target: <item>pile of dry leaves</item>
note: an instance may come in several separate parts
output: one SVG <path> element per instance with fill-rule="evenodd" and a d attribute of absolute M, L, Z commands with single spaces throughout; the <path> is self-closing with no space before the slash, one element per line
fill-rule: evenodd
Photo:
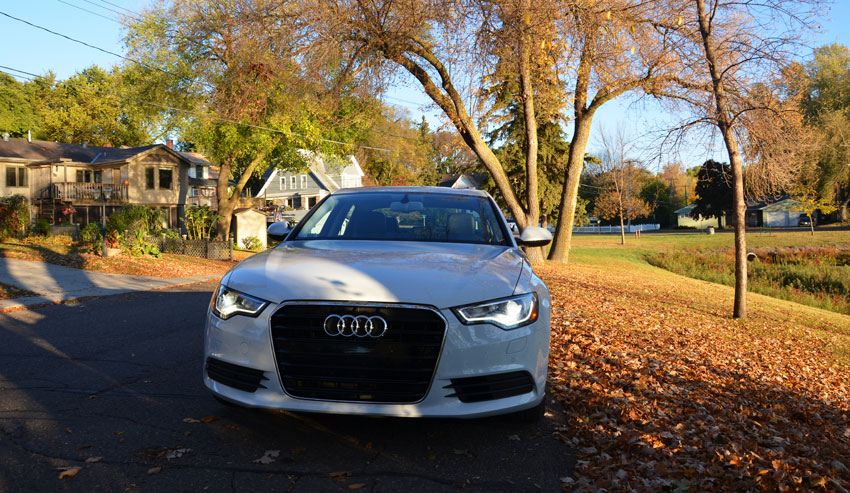
<path fill-rule="evenodd" d="M 562 402 L 570 421 L 558 431 L 558 437 L 576 449 L 579 461 L 573 473 L 561 479 L 567 489 L 579 490 L 749 490 L 850 490 L 850 372 L 831 347 L 799 324 L 792 326 L 762 309 L 753 309 L 747 322 L 731 320 L 731 289 L 665 274 L 636 276 L 612 269 L 578 265 L 548 265 L 538 270 L 552 292 L 552 337 L 549 386 L 551 394 Z M 850 337 L 850 324 L 834 328 L 839 337 Z"/>

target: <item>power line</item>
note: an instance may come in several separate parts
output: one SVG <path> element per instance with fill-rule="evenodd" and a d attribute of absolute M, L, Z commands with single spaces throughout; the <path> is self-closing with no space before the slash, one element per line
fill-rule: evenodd
<path fill-rule="evenodd" d="M 118 15 L 123 16 L 128 15 L 124 13 L 102 5 L 96 3 L 90 0 L 81 0 L 84 2 L 97 7 L 114 13 Z"/>
<path fill-rule="evenodd" d="M 71 83 L 65 81 L 64 84 L 104 95 L 108 95 L 118 98 L 182 113 L 189 115 L 233 124 L 256 129 L 277 133 L 291 137 L 295 137 L 327 143 L 373 150 L 387 152 L 392 152 L 388 149 L 339 141 L 317 137 L 313 137 L 264 126 L 241 122 L 234 120 L 196 112 L 158 103 L 151 102 L 117 94 L 107 91 Z M 16 76 L 32 81 L 41 76 L 32 73 L 6 66 L 0 65 L 0 69 L 25 74 Z M 11 76 L 15 76 L 7 72 L 1 72 Z"/>
<path fill-rule="evenodd" d="M 40 30 L 44 31 L 71 41 L 123 59 L 140 65 L 158 71 L 177 77 L 180 77 L 178 75 L 168 71 L 145 63 L 122 55 L 99 47 L 57 32 L 14 16 L 0 10 L 0 14 L 11 19 L 18 21 Z"/>
<path fill-rule="evenodd" d="M 137 13 L 132 10 L 118 4 L 105 0 L 98 0 L 102 3 L 114 6 L 138 17 L 138 13 Z"/>
<path fill-rule="evenodd" d="M 72 7 L 91 14 L 111 21 L 116 23 L 121 24 L 121 22 L 108 16 L 92 11 L 76 5 L 68 2 L 64 0 L 56 0 L 61 3 Z"/>

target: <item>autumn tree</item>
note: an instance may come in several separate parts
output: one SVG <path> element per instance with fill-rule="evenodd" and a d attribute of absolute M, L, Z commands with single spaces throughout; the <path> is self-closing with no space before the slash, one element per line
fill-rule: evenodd
<path fill-rule="evenodd" d="M 633 151 L 622 128 L 618 128 L 615 132 L 602 132 L 602 149 L 600 162 L 593 165 L 595 174 L 602 179 L 596 182 L 605 186 L 594 202 L 594 213 L 599 217 L 606 220 L 619 219 L 621 235 L 621 244 L 625 245 L 625 221 L 648 215 L 651 211 L 650 206 L 639 196 L 637 187 L 633 190 L 635 171 L 635 160 L 630 158 L 629 154 Z"/>
<path fill-rule="evenodd" d="M 678 0 L 671 3 L 669 16 L 658 21 L 672 28 L 671 51 L 681 62 L 682 67 L 669 96 L 692 110 L 696 118 L 680 128 L 691 129 L 695 125 L 709 125 L 719 132 L 730 161 L 733 191 L 733 218 L 735 222 L 735 295 L 733 317 L 746 318 L 747 265 L 746 260 L 744 158 L 741 140 L 747 138 L 742 116 L 762 104 L 749 93 L 755 83 L 773 79 L 777 70 L 797 55 L 794 51 L 801 34 L 811 27 L 819 2 L 815 0 Z"/>
<path fill-rule="evenodd" d="M 669 56 L 669 38 L 675 26 L 661 21 L 676 18 L 666 1 L 615 0 L 606 2 L 568 2 L 564 4 L 565 17 L 563 37 L 571 47 L 570 62 L 565 69 L 573 81 L 572 116 L 574 129 L 570 144 L 565 180 L 561 196 L 558 227 L 548 259 L 567 262 L 572 234 L 572 225 L 584 163 L 585 153 L 594 115 L 603 105 L 631 91 L 655 95 L 674 79 L 680 70 L 680 60 Z"/>
<path fill-rule="evenodd" d="M 430 133 L 426 123 L 425 127 L 410 120 L 406 113 L 391 107 L 384 107 L 383 111 L 378 115 L 369 131 L 358 141 L 365 146 L 357 150 L 356 155 L 366 174 L 379 186 L 399 186 L 436 185 L 438 181 L 434 152 Z"/>
<path fill-rule="evenodd" d="M 850 84 L 850 49 L 843 45 L 833 44 L 815 48 L 813 59 L 800 68 L 800 72 L 788 74 L 789 83 L 800 95 L 800 103 L 808 125 L 813 133 L 817 151 L 813 154 L 813 162 L 817 164 L 816 175 L 811 177 L 818 197 L 836 204 L 839 211 L 839 221 L 848 222 L 848 207 L 850 207 L 850 129 L 850 92 L 846 91 Z"/>
<path fill-rule="evenodd" d="M 217 191 L 220 220 L 217 225 L 218 235 L 227 238 L 233 211 L 251 175 L 262 174 L 271 164 L 283 168 L 305 166 L 296 149 L 351 152 L 351 147 L 340 148 L 335 142 L 354 142 L 367 125 L 361 118 L 368 114 L 368 99 L 354 96 L 370 89 L 366 84 L 350 85 L 349 73 L 358 69 L 342 51 L 329 49 L 307 53 L 304 48 L 311 29 L 304 24 L 303 2 L 270 0 L 206 0 L 201 2 L 179 0 L 153 8 L 129 22 L 127 41 L 132 56 L 170 75 L 171 92 L 190 94 L 193 116 L 182 129 L 185 139 L 196 143 L 197 147 L 220 166 Z"/>
<path fill-rule="evenodd" d="M 317 46 L 323 43 L 343 46 L 346 51 L 360 54 L 362 59 L 374 62 L 375 71 L 402 72 L 413 78 L 435 105 L 442 110 L 463 140 L 491 175 L 509 211 L 521 227 L 537 224 L 539 218 L 536 99 L 542 95 L 535 91 L 533 80 L 534 61 L 543 60 L 547 46 L 539 40 L 551 39 L 561 16 L 558 2 L 535 2 L 532 9 L 531 0 L 497 1 L 469 1 L 461 0 L 394 2 L 362 2 L 351 0 L 311 0 L 307 9 L 315 15 L 312 25 L 319 28 Z M 471 109 L 476 109 L 474 88 L 480 87 L 487 68 L 495 66 L 502 59 L 503 67 L 511 72 L 518 85 L 525 126 L 525 185 L 527 200 L 523 202 L 511 185 L 502 163 L 482 136 Z M 542 250 L 530 249 L 528 253 L 533 262 L 543 261 Z"/>

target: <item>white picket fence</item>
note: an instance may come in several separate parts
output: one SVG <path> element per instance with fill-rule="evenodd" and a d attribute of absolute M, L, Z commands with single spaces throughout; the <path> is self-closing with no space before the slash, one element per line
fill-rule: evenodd
<path fill-rule="evenodd" d="M 583 226 L 574 228 L 574 232 L 587 233 L 620 233 L 620 225 L 602 226 L 597 225 L 595 226 Z M 638 231 L 645 231 L 660 230 L 660 224 L 633 224 L 635 225 L 627 226 L 624 228 L 626 233 L 632 233 Z"/>

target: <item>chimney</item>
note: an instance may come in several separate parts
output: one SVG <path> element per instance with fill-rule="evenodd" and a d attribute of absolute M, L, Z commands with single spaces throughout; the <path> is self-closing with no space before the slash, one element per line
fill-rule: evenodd
<path fill-rule="evenodd" d="M 7 133 L 3 133 L 2 136 L 2 138 L 4 142 L 8 142 L 9 140 L 10 134 Z"/>
<path fill-rule="evenodd" d="M 29 130 L 28 129 L 27 138 L 28 143 L 31 143 L 32 141 L 31 135 L 31 131 Z"/>
<path fill-rule="evenodd" d="M 82 143 L 82 147 L 85 148 L 89 147 L 88 146 L 88 141 L 83 141 Z"/>
<path fill-rule="evenodd" d="M 171 139 L 167 139 L 166 141 L 166 145 L 168 148 L 173 150 L 173 140 Z"/>

